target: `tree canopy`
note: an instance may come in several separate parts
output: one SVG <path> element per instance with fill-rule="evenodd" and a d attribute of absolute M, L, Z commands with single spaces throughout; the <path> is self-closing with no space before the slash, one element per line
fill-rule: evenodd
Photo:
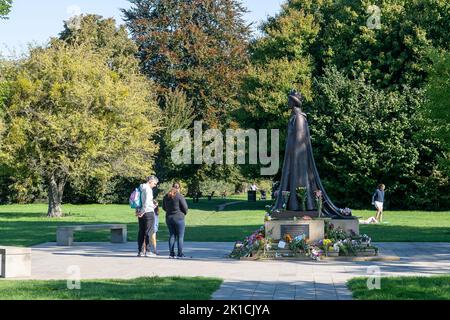
<path fill-rule="evenodd" d="M 7 19 L 7 15 L 8 15 L 11 9 L 13 0 L 0 0 L 0 19 Z"/>

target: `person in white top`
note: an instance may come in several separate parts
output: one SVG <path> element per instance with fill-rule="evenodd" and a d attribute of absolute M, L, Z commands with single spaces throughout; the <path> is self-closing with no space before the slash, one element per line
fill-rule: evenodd
<path fill-rule="evenodd" d="M 257 183 L 253 183 L 250 188 L 251 191 L 257 191 L 259 189 L 256 184 Z"/>
<path fill-rule="evenodd" d="M 157 177 L 153 176 L 147 177 L 147 182 L 141 185 L 140 184 L 141 198 L 141 208 L 137 209 L 136 214 L 138 218 L 139 222 L 138 247 L 138 256 L 140 257 L 144 255 L 147 256 L 153 254 L 148 253 L 145 246 L 150 245 L 150 238 L 154 232 L 155 216 L 155 205 L 153 199 L 153 191 L 152 189 L 156 187 L 159 181 Z"/>

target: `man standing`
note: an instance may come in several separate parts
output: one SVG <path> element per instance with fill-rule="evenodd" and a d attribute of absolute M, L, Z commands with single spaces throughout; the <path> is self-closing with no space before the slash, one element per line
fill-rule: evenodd
<path fill-rule="evenodd" d="M 375 219 L 379 222 L 382 222 L 383 216 L 383 207 L 385 192 L 385 185 L 381 183 L 375 191 L 372 197 L 372 205 L 374 205 L 377 211 Z"/>
<path fill-rule="evenodd" d="M 159 181 L 157 177 L 153 176 L 147 177 L 147 182 L 140 186 L 141 198 L 141 207 L 137 211 L 137 215 L 139 219 L 138 249 L 138 257 L 152 255 L 154 254 L 148 253 L 144 245 L 149 245 L 151 236 L 154 232 L 155 216 L 155 207 L 153 199 L 153 191 L 152 189 L 156 187 Z"/>

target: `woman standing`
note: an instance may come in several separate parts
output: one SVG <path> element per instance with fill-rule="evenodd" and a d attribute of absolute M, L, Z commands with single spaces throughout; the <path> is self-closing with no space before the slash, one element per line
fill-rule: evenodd
<path fill-rule="evenodd" d="M 166 212 L 166 221 L 169 231 L 170 236 L 169 240 L 170 258 L 175 258 L 175 242 L 177 242 L 178 252 L 177 258 L 184 258 L 183 249 L 184 238 L 185 228 L 185 217 L 188 212 L 188 207 L 187 203 L 185 199 L 180 193 L 180 183 L 175 183 L 169 193 L 164 197 L 163 202 L 163 208 Z"/>

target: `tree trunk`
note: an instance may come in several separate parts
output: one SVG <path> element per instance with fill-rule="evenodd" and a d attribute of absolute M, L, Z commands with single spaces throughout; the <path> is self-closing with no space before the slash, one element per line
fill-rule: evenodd
<path fill-rule="evenodd" d="M 48 180 L 48 217 L 62 217 L 63 214 L 62 209 L 62 200 L 65 183 L 64 179 L 57 179 L 53 174 Z"/>

